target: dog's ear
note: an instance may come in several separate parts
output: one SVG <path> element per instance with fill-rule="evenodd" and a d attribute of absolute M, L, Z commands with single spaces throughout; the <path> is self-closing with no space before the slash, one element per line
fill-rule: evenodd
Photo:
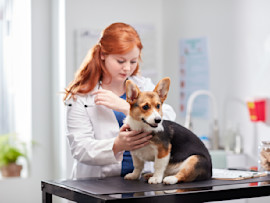
<path fill-rule="evenodd" d="M 133 82 L 129 80 L 127 80 L 126 83 L 126 99 L 128 103 L 133 104 L 135 103 L 137 99 L 140 92 L 140 91 L 136 84 Z"/>
<path fill-rule="evenodd" d="M 156 93 L 158 94 L 160 98 L 162 103 L 166 100 L 170 85 L 170 79 L 171 78 L 167 77 L 159 81 L 154 90 L 154 92 L 158 92 Z"/>

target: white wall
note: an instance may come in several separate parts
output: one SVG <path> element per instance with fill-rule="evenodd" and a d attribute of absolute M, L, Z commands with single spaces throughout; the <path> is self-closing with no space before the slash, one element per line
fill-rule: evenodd
<path fill-rule="evenodd" d="M 31 166 L 30 176 L 24 179 L 13 178 L 0 181 L 0 190 L 1 202 L 15 203 L 16 202 L 25 202 L 34 203 L 41 202 L 41 180 L 52 179 L 54 167 L 53 163 L 52 132 L 52 122 L 51 87 L 51 25 L 50 18 L 51 6 L 50 1 L 42 0 L 35 0 L 31 2 L 32 40 L 31 48 L 32 52 L 32 107 L 32 139 L 39 144 L 32 149 Z"/>
<path fill-rule="evenodd" d="M 218 98 L 218 104 L 220 107 L 227 94 L 227 86 L 225 85 L 228 81 L 233 63 L 231 59 L 233 55 L 232 51 L 234 47 L 233 39 L 235 30 L 234 20 L 235 12 L 233 9 L 233 3 L 229 3 L 232 1 L 212 1 L 207 0 L 202 2 L 195 0 L 188 1 L 184 0 L 178 1 L 169 0 L 164 3 L 164 67 L 169 69 L 168 73 L 172 79 L 172 86 L 177 87 L 171 90 L 170 95 L 179 95 L 179 73 L 178 75 L 179 65 L 178 61 L 179 53 L 179 39 L 205 37 L 208 39 L 209 47 L 210 88 Z M 175 109 L 179 110 L 178 101 L 172 97 L 168 97 L 169 101 L 173 104 Z"/>
<path fill-rule="evenodd" d="M 163 26 L 164 34 L 163 44 L 164 50 L 164 60 L 163 67 L 168 69 L 167 73 L 163 72 L 164 75 L 168 74 L 172 79 L 172 84 L 174 88 L 170 90 L 168 100 L 178 112 L 178 99 L 174 96 L 179 94 L 179 85 L 178 74 L 179 66 L 178 62 L 179 48 L 179 40 L 185 38 L 207 37 L 209 47 L 210 89 L 217 98 L 221 131 L 221 143 L 224 147 L 224 141 L 225 131 L 229 124 L 239 124 L 241 133 L 243 138 L 244 152 L 249 155 L 248 166 L 256 165 L 257 155 L 257 143 L 259 139 L 269 139 L 270 127 L 260 123 L 254 124 L 249 121 L 247 108 L 244 103 L 248 97 L 260 95 L 269 96 L 270 92 L 270 81 L 268 77 L 270 72 L 270 61 L 269 46 L 268 51 L 264 50 L 267 39 L 269 44 L 270 30 L 269 22 L 270 16 L 269 10 L 270 6 L 270 2 L 266 0 L 260 0 L 256 1 L 248 0 L 206 0 L 202 1 L 196 0 L 183 0 L 179 1 L 169 0 L 163 2 L 164 6 L 164 11 L 163 16 L 164 22 Z M 196 124 L 194 127 L 197 132 L 209 125 L 205 120 L 195 119 Z M 269 197 L 259 199 L 268 202 Z M 247 202 L 255 202 L 257 198 L 250 200 Z M 183 118 L 178 118 L 179 122 L 183 122 Z"/>
<path fill-rule="evenodd" d="M 162 26 L 162 0 L 151 0 L 147 1 L 141 0 L 117 0 L 111 1 L 101 0 L 97 1 L 93 0 L 76 0 L 78 1 L 66 0 L 66 14 L 67 12 L 66 20 L 67 26 L 66 32 L 67 36 L 66 40 L 67 44 L 67 80 L 70 81 L 74 75 L 74 71 L 78 69 L 78 67 L 75 67 L 74 55 L 75 43 L 75 38 L 74 34 L 77 29 L 85 29 L 89 28 L 96 29 L 103 29 L 112 23 L 117 22 L 124 22 L 132 25 L 139 24 L 152 24 L 155 26 L 157 33 L 157 42 L 158 46 L 157 52 L 160 57 L 161 56 Z M 158 57 L 157 62 L 157 69 L 160 73 L 162 58 Z"/>
<path fill-rule="evenodd" d="M 247 109 L 243 102 L 250 96 L 263 95 L 269 96 L 269 81 L 267 77 L 267 68 L 263 64 L 265 52 L 264 45 L 270 34 L 270 27 L 267 20 L 270 16 L 268 9 L 270 6 L 270 2 L 266 0 L 253 1 L 231 0 L 223 1 L 207 0 L 203 1 L 193 0 L 185 0 L 177 1 L 169 0 L 164 3 L 164 47 L 164 67 L 169 69 L 168 73 L 172 79 L 172 84 L 175 88 L 171 90 L 168 100 L 174 107 L 177 111 L 179 105 L 178 100 L 172 95 L 178 95 L 179 91 L 178 84 L 178 70 L 179 40 L 185 38 L 207 37 L 209 48 L 210 84 L 210 89 L 217 98 L 221 128 L 222 141 L 224 141 L 224 133 L 228 123 L 239 123 L 244 140 L 245 152 L 251 156 L 250 164 L 255 164 L 256 154 L 256 131 L 261 132 L 261 136 L 268 134 L 269 128 L 259 124 L 254 125 L 249 121 Z M 184 119 L 179 118 L 180 122 Z M 201 123 L 206 124 L 202 120 Z M 199 128 L 201 124 L 197 124 Z"/>

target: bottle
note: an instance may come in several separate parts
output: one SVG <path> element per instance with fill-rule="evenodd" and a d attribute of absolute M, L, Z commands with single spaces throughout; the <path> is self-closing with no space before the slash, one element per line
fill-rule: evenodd
<path fill-rule="evenodd" d="M 260 145 L 259 143 L 258 152 L 258 171 L 270 171 L 270 141 L 261 141 Z"/>
<path fill-rule="evenodd" d="M 220 149 L 219 140 L 219 132 L 218 121 L 216 120 L 215 119 L 213 124 L 212 131 L 212 138 L 211 136 L 212 140 L 211 138 L 212 144 L 212 148 L 213 150 L 217 150 Z"/>
<path fill-rule="evenodd" d="M 199 137 L 204 144 L 207 149 L 211 149 L 211 145 L 210 140 L 206 135 L 203 135 Z"/>
<path fill-rule="evenodd" d="M 231 152 L 234 151 L 235 143 L 235 132 L 232 126 L 231 124 L 225 132 L 225 149 L 227 152 Z"/>
<path fill-rule="evenodd" d="M 235 142 L 234 151 L 236 154 L 240 154 L 242 151 L 242 139 L 241 134 L 239 128 L 238 124 L 235 132 L 235 137 L 234 135 L 235 139 Z"/>
<path fill-rule="evenodd" d="M 242 137 L 239 128 L 239 124 L 236 125 L 230 124 L 229 128 L 226 130 L 225 135 L 226 139 L 225 144 L 225 150 L 228 151 L 233 152 L 237 154 L 238 154 L 242 153 L 243 149 L 242 148 Z"/>

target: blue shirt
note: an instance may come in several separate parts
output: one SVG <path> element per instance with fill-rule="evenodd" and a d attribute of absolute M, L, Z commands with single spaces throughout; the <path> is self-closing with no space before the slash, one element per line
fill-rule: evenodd
<path fill-rule="evenodd" d="M 123 155 L 122 166 L 121 171 L 121 175 L 122 177 L 126 175 L 127 174 L 132 172 L 134 168 L 133 165 L 133 163 L 131 155 L 129 151 L 125 151 Z M 126 117 L 124 113 L 120 112 L 114 110 L 114 113 L 119 124 L 119 127 L 120 129 L 123 124 L 123 121 L 125 118 Z M 126 99 L 126 93 L 119 98 Z"/>

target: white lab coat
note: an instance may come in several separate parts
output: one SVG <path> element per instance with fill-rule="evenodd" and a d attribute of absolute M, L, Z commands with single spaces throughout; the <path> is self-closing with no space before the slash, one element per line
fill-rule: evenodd
<path fill-rule="evenodd" d="M 70 99 L 66 101 L 66 108 L 67 136 L 70 147 L 71 153 L 74 159 L 74 162 L 72 174 L 73 179 L 93 177 L 121 176 L 121 164 L 123 156 L 123 151 L 115 156 L 113 150 L 112 150 L 115 138 L 118 136 L 119 130 L 119 125 L 114 113 L 113 110 L 101 105 L 96 105 L 94 101 L 94 96 L 92 96 L 90 91 L 90 93 L 83 95 L 76 95 L 77 100 Z M 136 83 L 141 91 L 152 91 L 155 86 L 150 79 L 139 76 L 131 76 L 129 79 Z M 168 104 L 163 104 L 163 116 L 165 119 L 174 120 L 176 116 L 172 108 Z M 93 91 L 94 91 L 100 88 L 98 84 Z"/>

